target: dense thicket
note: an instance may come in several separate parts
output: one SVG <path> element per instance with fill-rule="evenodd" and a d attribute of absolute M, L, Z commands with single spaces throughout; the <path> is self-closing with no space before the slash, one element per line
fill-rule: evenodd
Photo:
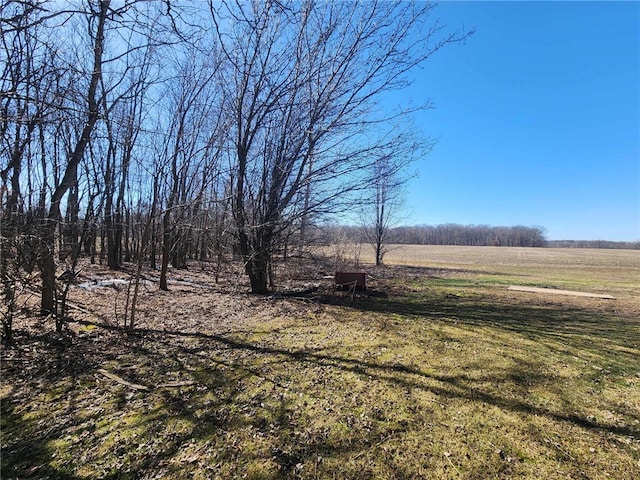
<path fill-rule="evenodd" d="M 135 262 L 137 273 L 145 262 L 160 270 L 160 288 L 166 289 L 169 264 L 182 269 L 190 258 L 213 259 L 218 265 L 228 253 L 242 260 L 253 292 L 260 293 L 270 288 L 273 255 L 309 243 L 309 229 L 322 218 L 361 203 L 373 179 L 379 179 L 381 161 L 389 173 L 410 162 L 429 143 L 410 128 L 409 116 L 428 103 L 388 108 L 384 97 L 407 85 L 407 74 L 445 45 L 465 38 L 467 33 L 446 33 L 433 17 L 432 3 L 399 1 L 319 2 L 309 0 L 193 2 L 168 0 L 154 2 L 7 0 L 0 2 L 0 137 L 1 273 L 7 313 L 3 316 L 6 329 L 10 327 L 15 295 L 31 271 L 40 273 L 41 312 L 63 319 L 68 280 L 76 274 L 77 259 L 83 255 L 117 270 L 126 262 Z"/>

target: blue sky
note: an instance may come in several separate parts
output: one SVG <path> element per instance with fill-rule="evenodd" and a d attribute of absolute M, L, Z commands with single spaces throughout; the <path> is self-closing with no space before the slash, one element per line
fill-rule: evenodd
<path fill-rule="evenodd" d="M 600 239 L 624 241 L 640 240 L 640 2 L 442 2 L 435 13 L 449 28 L 476 27 L 476 33 L 462 45 L 449 46 L 435 55 L 415 77 L 414 85 L 399 96 L 419 102 L 431 98 L 436 108 L 420 114 L 416 122 L 420 129 L 439 140 L 433 151 L 414 165 L 420 175 L 407 186 L 408 224 L 441 224 L 538 225 L 546 228 L 548 239 Z"/>

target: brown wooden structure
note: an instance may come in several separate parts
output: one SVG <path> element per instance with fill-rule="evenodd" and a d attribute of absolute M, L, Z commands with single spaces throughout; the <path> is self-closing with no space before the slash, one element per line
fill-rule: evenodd
<path fill-rule="evenodd" d="M 337 288 L 342 289 L 366 290 L 367 284 L 367 274 L 363 272 L 335 272 L 335 283 Z"/>

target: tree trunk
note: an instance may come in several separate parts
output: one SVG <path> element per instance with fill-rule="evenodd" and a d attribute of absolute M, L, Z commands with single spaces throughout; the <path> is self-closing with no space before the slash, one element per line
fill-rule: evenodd
<path fill-rule="evenodd" d="M 41 253 L 39 260 L 42 277 L 42 291 L 40 311 L 44 314 L 55 313 L 55 262 L 54 253 L 56 224 L 60 216 L 60 203 L 64 195 L 74 184 L 74 179 L 77 179 L 77 169 L 89 142 L 91 134 L 99 117 L 99 107 L 97 99 L 97 91 L 102 74 L 102 59 L 104 43 L 104 30 L 110 3 L 110 0 L 101 0 L 93 48 L 94 56 L 93 67 L 87 97 L 87 119 L 68 161 L 65 172 L 59 184 L 51 197 L 49 212 L 45 221 Z M 57 331 L 61 329 L 61 324 L 56 322 Z"/>
<path fill-rule="evenodd" d="M 153 184 L 153 196 L 151 204 L 151 210 L 149 214 L 147 237 L 145 243 L 149 242 L 149 267 L 155 271 L 157 267 L 156 263 L 157 227 L 156 215 L 158 203 L 159 189 L 159 175 L 154 175 Z"/>
<path fill-rule="evenodd" d="M 99 263 L 101 266 L 104 262 L 106 253 L 105 238 L 105 233 L 106 229 L 105 224 L 103 221 L 100 226 L 100 248 Z"/>
<path fill-rule="evenodd" d="M 67 209 L 65 217 L 65 221 L 62 230 L 62 246 L 59 257 L 62 261 L 77 250 L 79 231 L 78 225 L 79 219 L 79 198 L 77 174 L 75 178 L 72 181 L 72 185 L 69 189 L 67 204 Z"/>
<path fill-rule="evenodd" d="M 130 243 L 131 239 L 131 218 L 130 211 L 127 207 L 125 210 L 125 215 L 124 219 L 125 223 L 124 228 L 124 242 L 123 240 L 124 248 L 124 262 L 131 262 L 131 247 Z"/>
<path fill-rule="evenodd" d="M 382 247 L 381 243 L 377 243 L 375 249 L 375 262 L 376 266 L 381 266 L 382 264 Z"/>
<path fill-rule="evenodd" d="M 40 312 L 43 315 L 56 314 L 55 303 L 55 259 L 54 255 L 55 245 L 55 233 L 56 223 L 54 219 L 48 218 L 44 220 L 43 229 L 39 245 L 38 260 L 38 265 L 41 273 L 42 285 Z"/>
<path fill-rule="evenodd" d="M 260 252 L 254 255 L 250 260 L 246 262 L 246 272 L 250 281 L 251 293 L 256 294 L 265 294 L 269 293 L 268 284 L 268 254 Z"/>
<path fill-rule="evenodd" d="M 269 266 L 271 258 L 271 251 L 273 232 L 268 228 L 258 228 L 253 233 L 253 243 L 249 242 L 246 234 L 241 235 L 240 247 L 242 256 L 245 262 L 245 269 L 250 281 L 251 293 L 256 294 L 264 294 L 269 293 L 268 283 L 269 281 Z"/>
<path fill-rule="evenodd" d="M 115 270 L 119 269 L 120 265 L 119 258 L 120 260 L 120 243 L 117 224 L 119 215 L 116 212 L 115 219 L 111 214 L 107 214 L 105 218 L 106 231 L 107 243 L 106 247 L 107 251 L 107 264 L 110 269 Z"/>
<path fill-rule="evenodd" d="M 159 287 L 161 290 L 168 291 L 167 278 L 168 267 L 170 259 L 171 247 L 171 242 L 172 238 L 170 226 L 170 210 L 168 210 L 163 217 L 162 252 L 161 267 Z"/>
<path fill-rule="evenodd" d="M 187 243 L 185 229 L 181 228 L 176 228 L 172 236 L 171 263 L 172 267 L 178 269 L 187 269 Z"/>
<path fill-rule="evenodd" d="M 13 344 L 12 331 L 14 313 L 16 309 L 15 300 L 15 284 L 12 280 L 9 273 L 9 260 L 10 250 L 8 238 L 0 242 L 0 277 L 3 283 L 3 292 L 5 297 L 6 311 L 3 315 L 2 322 L 5 341 L 7 345 Z M 11 231 L 11 235 L 15 242 L 15 231 Z M 15 258 L 12 259 L 15 266 Z M 12 216 L 11 211 L 8 216 Z M 3 233 L 7 234 L 6 229 Z"/>
<path fill-rule="evenodd" d="M 150 233 L 149 244 L 150 242 L 149 249 L 149 268 L 153 270 L 157 269 L 156 259 L 157 255 L 157 230 L 156 221 L 153 217 L 152 221 L 150 229 L 151 229 Z"/>

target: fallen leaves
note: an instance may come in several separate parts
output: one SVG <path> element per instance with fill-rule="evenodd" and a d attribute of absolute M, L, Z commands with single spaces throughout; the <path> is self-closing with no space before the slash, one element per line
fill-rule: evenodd
<path fill-rule="evenodd" d="M 233 289 L 213 286 L 204 272 L 188 271 L 169 293 L 146 288 L 140 296 L 138 332 L 115 329 L 114 310 L 124 305 L 124 292 L 109 288 L 100 293 L 76 288 L 72 294 L 84 310 L 73 311 L 83 323 L 70 323 L 68 333 L 56 338 L 49 323 L 18 324 L 17 337 L 20 347 L 3 353 L 3 460 L 9 464 L 7 477 L 96 478 L 119 474 L 152 478 L 241 478 L 245 476 L 257 478 L 430 478 L 533 478 L 531 471 L 570 477 L 572 470 L 595 476 L 604 469 L 621 479 L 636 468 L 624 460 L 639 453 L 637 439 L 605 431 L 615 428 L 638 431 L 629 413 L 637 405 L 633 380 L 639 377 L 632 344 L 616 352 L 630 372 L 623 383 L 611 348 L 622 344 L 616 335 L 628 339 L 631 322 L 607 325 L 607 330 L 595 330 L 602 320 L 562 309 L 554 324 L 553 309 L 530 308 L 523 300 L 520 317 L 491 297 L 484 305 L 462 293 L 450 299 L 444 287 L 392 288 L 393 275 L 383 276 L 393 299 L 339 297 L 333 290 L 329 302 L 315 303 L 244 295 Z M 580 396 L 582 386 L 594 387 L 593 375 L 611 377 L 612 401 L 596 390 Z M 569 336 L 557 326 L 577 325 L 582 336 L 594 329 L 604 346 L 582 342 L 577 334 Z M 547 381 L 559 376 L 547 366 L 562 366 L 563 383 Z M 531 399 L 532 390 L 541 399 L 550 399 L 543 410 Z M 592 351 L 603 368 L 591 369 Z M 562 349 L 550 349 L 557 338 L 563 338 Z M 35 474 L 25 458 L 42 466 Z M 581 355 L 590 361 L 578 365 L 574 360 Z M 487 296 L 501 293 L 486 288 Z M 439 280 L 446 287 L 446 271 Z"/>

